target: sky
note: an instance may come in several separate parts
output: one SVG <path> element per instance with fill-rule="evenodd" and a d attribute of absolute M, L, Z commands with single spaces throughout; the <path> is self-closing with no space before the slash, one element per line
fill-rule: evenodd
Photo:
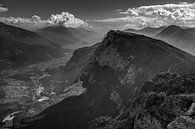
<path fill-rule="evenodd" d="M 195 20 L 195 0 L 187 0 L 183 1 L 179 0 L 0 0 L 0 21 L 19 26 L 26 27 L 26 26 L 41 27 L 51 25 L 63 25 L 67 27 L 84 27 L 100 29 L 102 28 L 111 29 L 137 28 L 142 28 L 148 26 L 152 26 L 157 27 L 165 25 L 173 24 L 187 26 L 192 26 Z"/>

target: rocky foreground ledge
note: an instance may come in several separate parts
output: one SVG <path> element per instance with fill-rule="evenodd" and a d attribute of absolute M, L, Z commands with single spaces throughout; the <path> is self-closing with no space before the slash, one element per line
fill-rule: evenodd
<path fill-rule="evenodd" d="M 184 74 L 184 75 L 169 73 L 162 73 L 157 76 L 152 80 L 145 83 L 141 91 L 139 96 L 135 98 L 135 100 L 131 103 L 129 103 L 129 107 L 125 109 L 125 110 L 121 115 L 114 118 L 106 116 L 104 117 L 100 117 L 96 119 L 89 123 L 85 129 L 195 129 L 195 74 Z"/>

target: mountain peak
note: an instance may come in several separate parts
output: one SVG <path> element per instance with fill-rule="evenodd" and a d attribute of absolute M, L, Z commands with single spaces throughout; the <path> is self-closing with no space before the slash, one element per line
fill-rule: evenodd
<path fill-rule="evenodd" d="M 172 29 L 170 28 L 175 29 L 173 28 L 179 29 L 183 29 L 179 26 L 175 25 L 171 25 L 166 28 Z"/>
<path fill-rule="evenodd" d="M 175 25 L 171 25 L 169 26 L 164 29 L 159 33 L 155 36 L 158 37 L 158 38 L 164 36 L 169 36 L 182 31 L 184 30 L 180 27 Z"/>
<path fill-rule="evenodd" d="M 114 41 L 122 39 L 128 38 L 130 41 L 130 37 L 132 39 L 138 37 L 143 37 L 141 38 L 145 37 L 145 36 L 132 33 L 128 32 L 126 32 L 118 30 L 110 30 L 107 34 L 103 41 L 103 42 L 110 41 Z M 114 43 L 116 42 L 112 42 Z"/>
<path fill-rule="evenodd" d="M 132 54 L 137 54 L 135 55 L 144 54 L 154 54 L 150 52 L 152 51 L 153 52 L 157 51 L 155 52 L 159 53 L 163 51 L 166 52 L 173 51 L 177 51 L 176 48 L 173 47 L 162 41 L 158 40 L 142 35 L 131 33 L 126 32 L 117 30 L 116 31 L 112 30 L 108 32 L 102 43 L 102 45 L 100 45 L 99 50 L 105 49 L 112 46 L 113 47 L 117 49 L 117 52 Z M 97 50 L 98 52 L 98 49 Z"/>
<path fill-rule="evenodd" d="M 116 39 L 122 35 L 123 35 L 126 33 L 118 30 L 110 30 L 107 34 L 106 38 L 104 38 L 112 41 Z"/>
<path fill-rule="evenodd" d="M 171 25 L 169 26 L 162 31 L 162 32 L 167 33 L 173 33 L 184 30 L 180 27 L 175 25 Z"/>
<path fill-rule="evenodd" d="M 99 46 L 94 53 L 94 58 L 97 63 L 101 66 L 107 66 L 111 68 L 112 70 L 117 71 L 121 71 L 125 69 L 128 64 L 133 62 L 137 65 L 145 67 L 143 64 L 147 64 L 148 60 L 152 61 L 153 60 L 154 60 L 153 64 L 160 58 L 163 60 L 161 64 L 157 64 L 160 65 L 166 65 L 169 63 L 164 63 L 168 60 L 170 64 L 174 62 L 181 63 L 183 63 L 183 60 L 187 59 L 192 58 L 191 55 L 188 54 L 162 41 L 151 38 L 141 35 L 119 31 L 118 30 L 116 31 L 112 30 L 107 33 L 107 35 Z"/>
<path fill-rule="evenodd" d="M 113 36 L 119 35 L 116 37 L 121 36 L 126 36 L 124 35 L 128 36 L 131 36 L 136 35 L 138 34 L 135 34 L 123 31 L 117 30 L 111 30 L 107 33 L 107 37 L 111 36 L 115 35 Z"/>

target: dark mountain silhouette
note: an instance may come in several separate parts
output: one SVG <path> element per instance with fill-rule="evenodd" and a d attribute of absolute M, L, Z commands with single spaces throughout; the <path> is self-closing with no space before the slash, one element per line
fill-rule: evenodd
<path fill-rule="evenodd" d="M 79 81 L 83 82 L 83 86 L 88 91 L 80 96 L 68 98 L 55 105 L 48 108 L 40 114 L 31 118 L 24 118 L 23 122 L 20 128 L 25 129 L 52 129 L 56 128 L 61 129 L 83 129 L 87 123 L 96 118 L 102 116 L 110 116 L 115 117 L 122 114 L 129 101 L 132 102 L 134 97 L 142 90 L 142 86 L 144 82 L 151 79 L 159 73 L 168 71 L 173 72 L 180 72 L 178 73 L 188 72 L 193 70 L 192 66 L 194 66 L 195 57 L 172 46 L 162 41 L 135 34 L 118 31 L 110 31 L 102 42 L 93 50 L 92 54 L 87 54 L 86 55 L 85 59 L 87 59 L 86 63 L 80 71 L 79 77 L 77 78 L 75 82 Z M 70 67 L 74 65 L 77 61 L 80 54 L 76 55 L 77 51 L 69 63 Z M 90 50 L 89 49 L 80 49 L 82 51 Z M 90 58 L 87 57 L 90 55 Z"/>
<path fill-rule="evenodd" d="M 57 46 L 57 44 L 55 44 L 52 42 L 41 36 L 34 32 L 30 31 L 17 27 L 5 24 L 0 22 L 0 36 L 4 37 L 11 40 L 19 42 L 30 45 L 38 45 L 53 46 Z"/>
<path fill-rule="evenodd" d="M 163 32 L 158 33 L 155 37 L 162 40 L 167 42 L 174 46 L 175 46 L 190 53 L 194 55 L 195 53 L 195 30 L 191 28 L 192 29 L 184 29 L 180 27 L 174 25 L 170 25 L 172 26 L 169 26 L 162 31 Z"/>
<path fill-rule="evenodd" d="M 100 40 L 100 35 L 96 32 L 84 29 L 85 28 L 69 28 L 62 26 L 50 26 L 45 28 L 37 30 L 38 33 L 48 39 L 56 43 L 61 46 L 65 47 L 66 48 L 72 48 L 74 49 L 83 46 L 90 45 L 90 44 L 98 42 L 99 38 Z"/>
<path fill-rule="evenodd" d="M 0 62 L 1 68 L 8 68 L 14 66 L 20 66 L 35 63 L 42 61 L 45 61 L 50 59 L 59 57 L 64 56 L 64 52 L 68 52 L 68 48 L 67 50 L 61 48 L 57 45 L 43 37 L 33 32 L 29 31 L 16 27 L 4 24 L 5 23 L 0 23 Z"/>

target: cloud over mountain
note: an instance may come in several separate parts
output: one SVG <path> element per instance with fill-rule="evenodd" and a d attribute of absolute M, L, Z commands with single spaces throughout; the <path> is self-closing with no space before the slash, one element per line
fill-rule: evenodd
<path fill-rule="evenodd" d="M 18 18 L 10 17 L 2 17 L 1 16 L 0 21 L 11 24 L 22 25 L 58 25 L 68 27 L 74 27 L 72 28 L 79 27 L 84 27 L 88 26 L 88 24 L 82 20 L 78 18 L 74 17 L 74 15 L 69 13 L 70 12 L 63 12 L 60 14 L 56 14 L 54 15 L 52 14 L 49 19 L 44 20 L 40 18 L 42 17 L 35 15 L 30 18 L 16 17 Z"/>
<path fill-rule="evenodd" d="M 8 11 L 8 8 L 7 7 L 3 7 L 0 3 L 0 13 Z"/>
<path fill-rule="evenodd" d="M 151 26 L 156 27 L 169 25 L 173 24 L 183 26 L 193 26 L 195 21 L 195 3 L 179 2 L 181 3 L 175 4 L 170 4 L 158 5 L 144 6 L 133 8 L 129 8 L 125 11 L 117 11 L 120 13 L 118 14 L 127 15 L 119 18 L 112 18 L 100 20 L 95 20 L 95 22 L 116 22 L 124 23 L 126 27 L 128 25 L 136 27 L 138 26 L 142 27 Z"/>
<path fill-rule="evenodd" d="M 12 17 L 6 18 L 7 17 L 2 17 L 1 16 L 0 21 L 7 23 L 14 24 L 35 24 L 43 22 L 39 16 L 35 15 L 30 18 L 26 18 L 18 17 L 16 18 Z"/>
<path fill-rule="evenodd" d="M 51 15 L 50 19 L 47 20 L 47 23 L 51 24 L 55 24 L 62 25 L 68 27 L 82 27 L 87 26 L 87 23 L 80 19 L 79 18 L 75 18 L 74 15 L 67 12 L 62 12 L 61 14 Z"/>

